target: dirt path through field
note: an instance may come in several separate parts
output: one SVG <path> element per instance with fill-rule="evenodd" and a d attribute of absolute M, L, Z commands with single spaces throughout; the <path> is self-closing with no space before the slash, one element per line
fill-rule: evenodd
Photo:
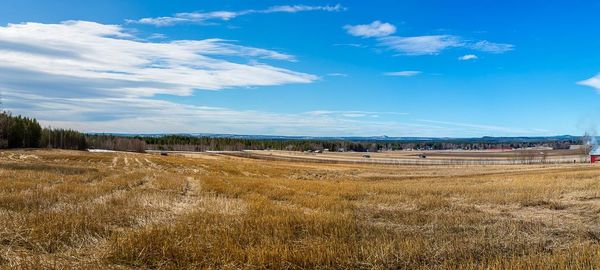
<path fill-rule="evenodd" d="M 118 164 L 119 157 L 115 157 L 112 159 L 111 168 L 115 169 Z"/>
<path fill-rule="evenodd" d="M 143 163 L 137 158 L 134 158 L 135 161 L 139 166 L 141 168 L 145 167 Z"/>

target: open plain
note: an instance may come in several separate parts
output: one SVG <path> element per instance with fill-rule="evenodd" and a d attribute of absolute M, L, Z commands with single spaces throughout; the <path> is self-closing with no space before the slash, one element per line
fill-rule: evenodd
<path fill-rule="evenodd" d="M 343 163 L 335 164 L 279 160 L 265 160 L 218 154 L 168 155 L 121 153 L 91 153 L 80 151 L 46 150 L 11 150 L 0 152 L 0 268 L 107 268 L 120 269 L 143 268 L 172 269 L 215 268 L 363 269 L 482 269 L 497 268 L 530 269 L 549 268 L 600 269 L 600 167 L 589 164 L 467 165 L 406 165 Z"/>

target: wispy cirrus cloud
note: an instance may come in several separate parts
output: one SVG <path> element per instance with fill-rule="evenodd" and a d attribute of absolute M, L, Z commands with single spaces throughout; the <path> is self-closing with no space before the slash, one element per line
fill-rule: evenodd
<path fill-rule="evenodd" d="M 348 77 L 349 75 L 345 73 L 342 73 L 337 72 L 333 73 L 328 73 L 327 76 L 334 77 Z"/>
<path fill-rule="evenodd" d="M 484 52 L 493 53 L 502 53 L 506 52 L 511 51 L 514 49 L 514 45 L 510 44 L 495 43 L 487 41 L 488 40 L 483 40 L 469 45 L 472 49 Z"/>
<path fill-rule="evenodd" d="M 435 55 L 448 48 L 455 47 L 460 47 L 464 45 L 460 38 L 450 35 L 430 35 L 428 36 L 419 36 L 409 37 L 393 36 L 378 38 L 379 44 L 399 53 L 407 55 Z"/>
<path fill-rule="evenodd" d="M 367 47 L 367 46 L 363 44 L 353 43 L 335 43 L 337 44 L 333 44 L 333 46 L 340 47 L 350 47 L 359 48 L 363 48 Z"/>
<path fill-rule="evenodd" d="M 241 16 L 253 14 L 286 13 L 293 13 L 311 11 L 321 11 L 334 12 L 346 10 L 346 8 L 339 4 L 334 5 L 317 6 L 303 5 L 287 5 L 273 6 L 266 9 L 258 10 L 252 9 L 236 11 L 223 11 L 201 12 L 194 12 L 178 13 L 171 16 L 136 19 L 132 19 L 126 20 L 127 23 L 136 24 L 146 24 L 158 26 L 170 26 L 185 23 L 203 23 L 211 21 L 227 21 Z"/>
<path fill-rule="evenodd" d="M 396 112 L 388 112 L 366 111 L 343 111 L 321 110 L 317 110 L 303 113 L 306 115 L 315 116 L 338 116 L 352 118 L 361 118 L 366 117 L 377 118 L 385 115 L 390 116 L 403 116 L 408 115 L 408 113 Z"/>
<path fill-rule="evenodd" d="M 340 4 L 334 5 L 319 6 L 299 5 L 288 5 L 274 6 L 269 8 L 265 10 L 261 10 L 255 11 L 258 13 L 269 13 L 282 12 L 293 13 L 305 11 L 327 11 L 332 12 L 343 11 L 348 9 Z"/>
<path fill-rule="evenodd" d="M 412 77 L 420 74 L 423 72 L 419 71 L 407 70 L 408 71 L 387 72 L 383 74 L 387 76 L 404 77 Z"/>
<path fill-rule="evenodd" d="M 159 33 L 155 33 L 148 36 L 148 39 L 158 40 L 161 39 L 166 39 L 167 37 L 166 35 Z"/>
<path fill-rule="evenodd" d="M 367 38 L 375 38 L 378 45 L 403 55 L 436 55 L 449 48 L 461 48 L 490 53 L 503 53 L 514 50 L 515 46 L 511 44 L 500 43 L 496 43 L 485 40 L 473 42 L 456 35 L 431 35 L 409 36 L 399 36 L 393 35 L 396 31 L 396 27 L 392 24 L 379 21 L 375 21 L 369 24 L 357 25 L 347 25 L 343 27 L 349 35 Z"/>

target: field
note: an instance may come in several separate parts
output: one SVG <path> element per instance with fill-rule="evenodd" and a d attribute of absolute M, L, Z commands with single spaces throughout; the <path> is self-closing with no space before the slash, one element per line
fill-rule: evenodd
<path fill-rule="evenodd" d="M 53 150 L 17 151 L 0 151 L 0 268 L 102 268 L 123 269 L 142 268 L 175 269 L 213 268 L 232 269 L 244 268 L 341 269 L 488 269 L 493 268 L 534 269 L 547 268 L 600 269 L 600 167 L 589 164 L 473 165 L 397 165 L 350 163 L 326 163 L 248 158 L 219 154 L 168 155 L 121 153 L 95 153 Z"/>
<path fill-rule="evenodd" d="M 274 160 L 329 163 L 349 163 L 372 164 L 409 165 L 512 165 L 535 164 L 580 163 L 589 163 L 588 155 L 582 154 L 580 150 L 490 150 L 474 151 L 448 150 L 446 151 L 393 151 L 369 153 L 349 152 L 326 152 L 322 153 L 306 152 L 284 151 L 258 151 L 232 152 L 225 152 L 223 154 L 267 160 Z"/>

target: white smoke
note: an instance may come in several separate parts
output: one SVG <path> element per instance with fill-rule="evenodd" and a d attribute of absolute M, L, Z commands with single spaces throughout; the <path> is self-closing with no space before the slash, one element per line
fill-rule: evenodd
<path fill-rule="evenodd" d="M 598 149 L 599 145 L 598 144 L 597 137 L 595 136 L 595 132 L 586 132 L 582 138 L 582 141 L 585 147 L 586 151 L 587 154 L 591 153 L 594 149 Z"/>

